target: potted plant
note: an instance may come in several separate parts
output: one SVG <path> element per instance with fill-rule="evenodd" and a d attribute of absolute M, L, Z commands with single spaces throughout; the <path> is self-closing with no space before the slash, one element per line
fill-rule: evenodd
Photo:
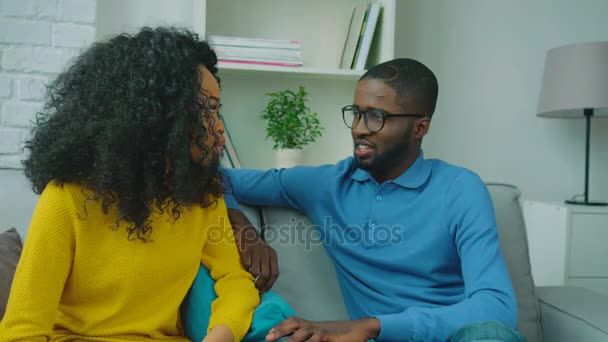
<path fill-rule="evenodd" d="M 297 92 L 292 91 L 288 89 L 272 93 L 267 93 L 270 99 L 262 113 L 262 118 L 267 120 L 266 137 L 274 142 L 273 149 L 277 151 L 277 168 L 290 167 L 302 163 L 302 148 L 307 145 L 314 142 L 321 137 L 323 129 L 320 124 L 317 113 L 310 110 L 308 106 L 307 92 L 302 85 Z"/>

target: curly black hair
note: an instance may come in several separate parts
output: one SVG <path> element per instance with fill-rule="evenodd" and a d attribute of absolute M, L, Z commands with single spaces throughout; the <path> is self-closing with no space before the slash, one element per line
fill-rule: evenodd
<path fill-rule="evenodd" d="M 202 76 L 198 69 L 202 64 L 217 78 L 217 56 L 207 43 L 199 40 L 197 35 L 187 30 L 167 27 L 153 28 L 146 27 L 134 35 L 122 34 L 103 42 L 95 43 L 72 62 L 70 66 L 48 86 L 44 110 L 37 115 L 31 140 L 26 142 L 25 149 L 29 150 L 29 157 L 23 161 L 26 175 L 32 183 L 34 192 L 40 194 L 50 181 L 81 184 L 90 191 L 82 191 L 91 200 L 100 201 L 104 213 L 117 202 L 120 221 L 129 222 L 129 239 L 149 240 L 151 228 L 148 218 L 152 210 L 169 210 L 177 220 L 183 208 L 192 205 L 210 206 L 222 193 L 222 178 L 216 161 L 210 164 L 191 160 L 190 149 L 194 138 L 203 152 L 203 160 L 210 152 L 202 143 L 209 133 L 202 124 L 213 125 L 206 97 L 201 95 Z"/>

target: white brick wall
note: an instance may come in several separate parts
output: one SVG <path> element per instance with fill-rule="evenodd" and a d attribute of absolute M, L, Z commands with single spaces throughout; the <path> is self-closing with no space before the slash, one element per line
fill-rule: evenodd
<path fill-rule="evenodd" d="M 49 19 L 57 18 L 58 5 L 56 0 L 0 0 L 0 12 L 3 17 L 17 17 Z"/>
<path fill-rule="evenodd" d="M 21 148 L 21 131 L 17 129 L 13 128 L 8 128 L 0 127 L 0 154 L 15 154 L 19 152 Z"/>
<path fill-rule="evenodd" d="M 11 77 L 0 75 L 0 99 L 8 98 L 11 95 L 12 81 Z"/>
<path fill-rule="evenodd" d="M 33 77 L 25 76 L 23 77 L 14 78 L 16 82 L 18 82 L 19 95 L 19 99 L 24 100 L 43 100 L 46 90 L 45 85 L 49 83 L 51 79 L 47 77 Z"/>
<path fill-rule="evenodd" d="M 75 24 L 58 24 L 53 27 L 54 44 L 58 47 L 79 48 L 93 41 L 95 36 L 95 29 L 91 25 Z"/>
<path fill-rule="evenodd" d="M 29 44 L 34 45 L 49 45 L 52 43 L 51 38 L 51 24 L 46 22 L 37 22 L 29 20 L 6 18 L 0 18 L 0 41 L 4 43 Z"/>
<path fill-rule="evenodd" d="M 25 140 L 30 137 L 31 121 L 35 120 L 36 113 L 42 109 L 46 90 L 45 86 L 85 47 L 91 44 L 95 37 L 96 0 L 0 0 L 0 168 L 20 168 L 23 157 L 22 147 Z"/>
<path fill-rule="evenodd" d="M 32 73 L 39 73 L 56 74 L 61 71 L 69 60 L 76 55 L 78 50 L 72 49 L 49 47 L 6 47 L 4 51 L 2 63 L 3 71 L 19 73 L 21 72 Z"/>
<path fill-rule="evenodd" d="M 67 22 L 71 22 L 93 24 L 95 23 L 96 9 L 96 0 L 59 0 L 59 11 L 61 20 Z"/>
<path fill-rule="evenodd" d="M 0 124 L 5 127 L 14 127 L 27 129 L 32 125 L 32 121 L 35 121 L 35 117 L 37 112 L 41 111 L 43 104 L 40 102 L 11 102 L 5 101 L 2 107 L 2 120 Z"/>

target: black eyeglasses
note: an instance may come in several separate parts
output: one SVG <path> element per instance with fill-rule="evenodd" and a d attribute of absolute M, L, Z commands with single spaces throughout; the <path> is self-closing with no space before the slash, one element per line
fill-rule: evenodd
<path fill-rule="evenodd" d="M 384 126 L 386 118 L 395 117 L 414 117 L 421 118 L 426 116 L 422 114 L 392 114 L 379 109 L 371 108 L 373 109 L 363 110 L 359 109 L 356 105 L 346 105 L 342 110 L 343 119 L 346 126 L 351 129 L 358 124 L 363 113 L 365 125 L 370 132 L 375 133 L 379 132 Z"/>

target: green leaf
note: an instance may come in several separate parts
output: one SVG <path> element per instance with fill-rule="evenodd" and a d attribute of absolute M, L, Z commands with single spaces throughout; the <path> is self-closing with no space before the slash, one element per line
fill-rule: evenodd
<path fill-rule="evenodd" d="M 267 121 L 266 134 L 266 139 L 274 141 L 273 149 L 286 148 L 300 149 L 304 146 L 315 141 L 322 136 L 323 126 L 322 128 L 316 112 L 311 112 L 308 106 L 308 94 L 303 86 L 300 86 L 297 92 L 287 89 L 276 92 L 266 94 L 270 98 L 265 108 L 261 113 L 261 118 Z"/>

